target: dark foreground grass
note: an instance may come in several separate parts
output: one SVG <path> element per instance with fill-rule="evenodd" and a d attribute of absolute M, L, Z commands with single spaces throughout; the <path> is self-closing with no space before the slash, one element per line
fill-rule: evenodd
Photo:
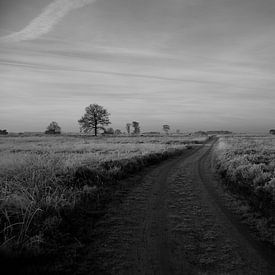
<path fill-rule="evenodd" d="M 53 176 L 52 171 L 39 170 L 36 175 L 40 179 L 33 182 L 44 182 L 42 186 L 31 186 L 31 191 L 25 191 L 25 196 L 13 196 L 2 203 L 2 211 L 0 215 L 1 227 L 0 239 L 1 243 L 1 257 L 5 262 L 2 268 L 8 268 L 9 272 L 13 272 L 14 262 L 21 270 L 20 274 L 44 274 L 54 273 L 63 274 L 71 272 L 74 261 L 86 240 L 85 239 L 87 227 L 85 225 L 88 221 L 90 225 L 97 221 L 104 213 L 106 206 L 111 201 L 116 190 L 120 188 L 120 180 L 150 165 L 158 163 L 170 157 L 178 155 L 191 148 L 191 146 L 182 149 L 172 149 L 161 152 L 138 156 L 128 159 L 113 160 L 102 162 L 95 167 L 83 166 L 70 170 L 60 171 Z M 49 185 L 49 178 L 45 184 L 45 178 L 52 174 Z M 29 203 L 33 196 L 37 197 L 33 203 Z M 42 200 L 38 201 L 39 195 Z M 48 166 L 49 170 L 52 164 Z"/>

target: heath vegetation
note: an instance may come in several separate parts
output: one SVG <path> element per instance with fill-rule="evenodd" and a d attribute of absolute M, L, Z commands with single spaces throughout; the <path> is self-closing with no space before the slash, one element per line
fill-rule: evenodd
<path fill-rule="evenodd" d="M 181 152 L 192 144 L 202 143 L 207 137 L 182 136 L 178 137 L 167 136 L 153 137 L 109 137 L 69 136 L 59 135 L 55 136 L 4 137 L 0 139 L 0 223 L 0 247 L 2 251 L 15 251 L 19 252 L 30 251 L 37 253 L 41 252 L 41 248 L 48 246 L 51 238 L 58 238 L 59 234 L 58 228 L 64 227 L 64 220 L 68 219 L 68 215 L 76 210 L 83 201 L 89 200 L 90 207 L 96 209 L 98 203 L 110 195 L 106 190 L 111 185 L 115 184 L 117 180 L 144 167 Z"/>
<path fill-rule="evenodd" d="M 275 136 L 233 136 L 220 138 L 215 150 L 216 162 L 216 166 L 217 170 L 224 179 L 227 185 L 231 191 L 239 196 L 242 200 L 247 202 L 248 208 L 241 206 L 238 208 L 245 208 L 245 214 L 250 220 L 250 222 L 257 223 L 256 226 L 267 239 L 275 244 L 274 232 L 275 186 Z M 252 215 L 247 213 L 255 213 Z"/>

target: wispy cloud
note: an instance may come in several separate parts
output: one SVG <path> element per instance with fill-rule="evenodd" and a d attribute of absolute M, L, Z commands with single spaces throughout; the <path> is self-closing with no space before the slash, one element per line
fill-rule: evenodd
<path fill-rule="evenodd" d="M 6 36 L 0 38 L 0 41 L 5 42 L 17 42 L 25 40 L 32 40 L 38 38 L 43 35 L 51 31 L 56 24 L 67 14 L 71 11 L 75 9 L 80 8 L 88 4 L 95 2 L 97 0 L 56 0 L 49 4 L 40 15 L 32 20 L 25 28 L 20 31 L 12 33 Z"/>

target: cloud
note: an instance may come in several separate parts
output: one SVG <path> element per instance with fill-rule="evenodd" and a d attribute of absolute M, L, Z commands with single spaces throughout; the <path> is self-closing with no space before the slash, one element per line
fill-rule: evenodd
<path fill-rule="evenodd" d="M 262 82 L 254 76 L 248 77 L 246 82 L 241 80 L 245 79 L 244 75 L 240 80 L 234 73 L 231 77 L 227 74 L 223 75 L 215 71 L 206 75 L 204 78 L 205 72 L 200 72 L 200 70 L 196 70 L 188 74 L 184 73 L 184 69 L 176 70 L 171 70 L 171 72 L 159 70 L 150 72 L 150 71 L 139 72 L 131 71 L 129 67 L 117 67 L 114 69 L 110 69 L 112 63 L 103 64 L 102 69 L 90 69 L 90 62 L 87 67 L 84 63 L 80 63 L 79 66 L 72 66 L 70 61 L 70 66 L 60 65 L 50 63 L 38 62 L 8 60 L 0 57 L 0 67 L 11 68 L 13 67 L 27 69 L 44 72 L 63 73 L 80 73 L 115 77 L 113 80 L 117 77 L 130 78 L 135 79 L 168 81 L 174 83 L 192 83 L 202 85 L 209 85 L 213 87 L 224 88 L 222 89 L 231 88 L 238 89 L 236 96 L 243 90 L 250 91 L 259 91 L 259 89 L 266 92 L 272 92 L 275 90 L 271 87 L 267 86 L 267 79 L 264 79 L 264 85 L 261 86 Z M 254 85 L 249 84 L 253 78 L 258 81 Z M 60 59 L 60 64 L 64 64 L 64 60 Z M 232 91 L 228 92 L 232 94 Z"/>
<path fill-rule="evenodd" d="M 43 35 L 51 31 L 56 24 L 60 22 L 63 17 L 71 11 L 75 9 L 80 8 L 84 6 L 92 3 L 97 0 L 55 0 L 45 8 L 43 12 L 37 17 L 32 20 L 25 28 L 20 31 L 16 32 L 0 38 L 0 41 L 5 42 L 17 42 L 27 40 L 32 40 L 38 38 Z"/>

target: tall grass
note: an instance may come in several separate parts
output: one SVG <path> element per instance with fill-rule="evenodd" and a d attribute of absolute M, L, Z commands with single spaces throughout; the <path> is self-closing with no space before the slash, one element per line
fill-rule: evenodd
<path fill-rule="evenodd" d="M 65 185 L 63 175 L 70 176 L 66 174 L 67 170 L 62 159 L 51 154 L 47 154 L 41 155 L 32 154 L 23 156 L 17 161 L 13 158 L 7 159 L 7 162 L 1 166 L 0 173 L 0 186 L 1 190 L 0 197 L 0 205 L 1 239 L 1 248 L 6 250 L 8 248 L 16 248 L 19 253 L 26 249 L 32 247 L 43 241 L 42 230 L 43 232 L 43 224 L 39 224 L 40 220 L 48 213 L 58 213 L 58 208 L 66 206 L 73 207 L 76 195 L 72 187 Z M 36 228 L 36 233 L 31 229 Z"/>
<path fill-rule="evenodd" d="M 30 251 L 38 253 L 53 232 L 62 224 L 65 212 L 73 211 L 83 199 L 90 198 L 93 204 L 102 197 L 101 191 L 106 184 L 110 184 L 128 174 L 136 171 L 145 166 L 178 153 L 186 148 L 185 143 L 191 143 L 191 139 L 175 138 L 170 139 L 166 137 L 158 139 L 134 138 L 108 138 L 103 140 L 95 138 L 63 137 L 34 137 L 12 138 L 0 138 L 0 251 L 15 251 L 19 253 Z"/>

